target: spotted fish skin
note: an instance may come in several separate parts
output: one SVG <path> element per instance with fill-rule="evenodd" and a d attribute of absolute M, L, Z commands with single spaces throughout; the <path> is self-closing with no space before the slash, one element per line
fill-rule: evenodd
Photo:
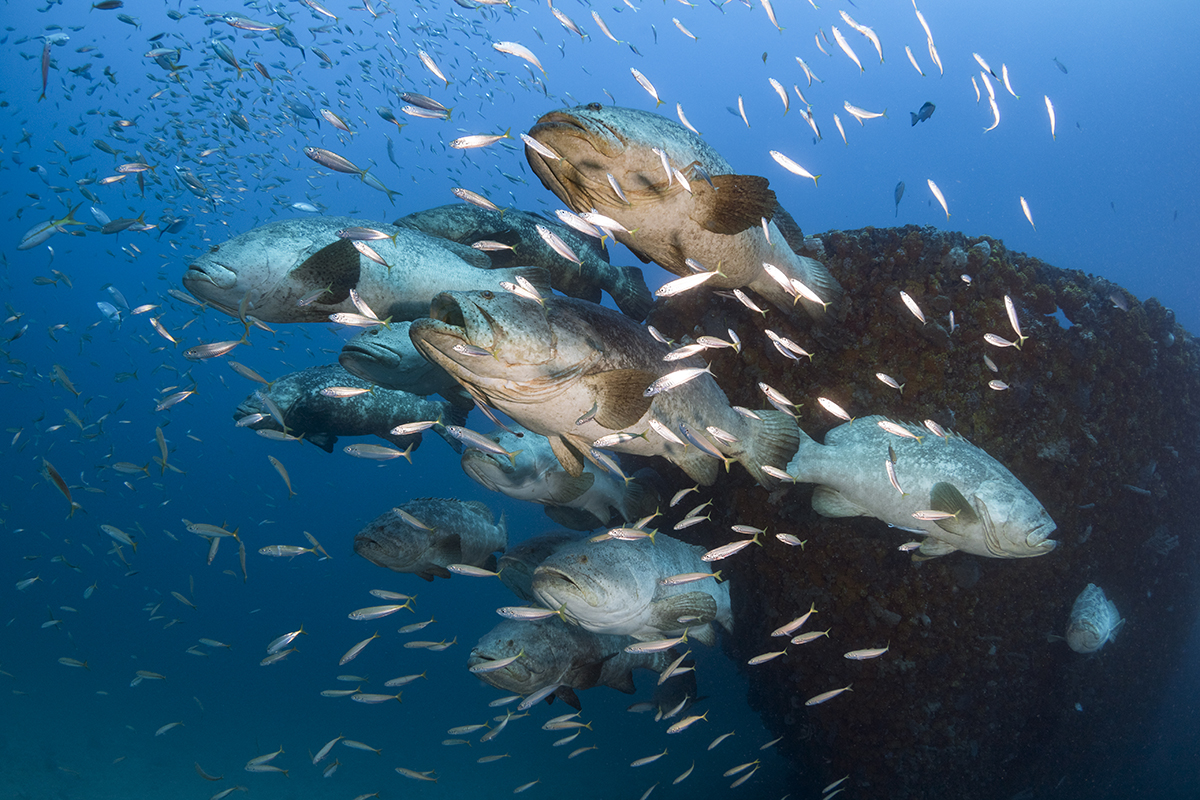
<path fill-rule="evenodd" d="M 394 225 L 414 229 L 468 246 L 482 240 L 498 241 L 514 248 L 493 251 L 488 254 L 493 267 L 535 266 L 549 270 L 553 288 L 569 296 L 600 303 L 602 290 L 608 293 L 622 312 L 641 322 L 646 316 L 654 300 L 639 268 L 614 266 L 610 263 L 607 251 L 601 248 L 598 238 L 583 235 L 558 222 L 518 209 L 508 209 L 501 213 L 469 204 L 451 204 L 413 213 L 396 220 Z M 557 254 L 535 230 L 539 224 L 556 234 L 582 261 L 577 266 Z"/>
<path fill-rule="evenodd" d="M 823 319 L 826 307 L 805 299 L 794 305 L 792 297 L 764 271 L 763 262 L 773 264 L 788 277 L 798 279 L 828 303 L 836 303 L 842 293 L 839 285 L 823 264 L 794 252 L 801 238 L 795 222 L 778 204 L 766 178 L 735 174 L 731 165 L 703 139 L 676 122 L 655 113 L 594 103 L 555 111 L 542 116 L 528 134 L 562 156 L 550 161 L 529 147 L 525 156 L 542 183 L 577 213 L 593 210 L 619 221 L 629 233 L 617 231 L 616 238 L 645 260 L 652 260 L 677 276 L 692 274 L 686 262 L 688 258 L 722 273 L 706 285 L 715 289 L 750 288 L 790 316 L 800 304 L 813 319 Z M 668 181 L 657 147 L 665 153 L 673 167 L 686 175 L 687 183 Z M 624 200 L 615 191 L 609 177 L 621 188 Z"/>
<path fill-rule="evenodd" d="M 826 434 L 824 446 L 801 433 L 801 443 L 787 470 L 799 482 L 818 484 L 813 496 L 813 509 L 827 517 L 872 516 L 899 528 L 928 535 L 914 558 L 932 558 L 959 550 L 986 557 L 1017 558 L 1040 556 L 1052 551 L 1057 543 L 1049 537 L 1057 527 L 1038 499 L 1001 463 L 957 434 L 949 433 L 944 439 L 931 436 L 923 425 L 899 423 L 920 440 L 890 433 L 878 426 L 886 418 L 872 415 L 838 426 Z M 898 493 L 890 483 L 885 464 L 889 457 L 889 445 L 895 453 L 894 469 L 904 493 Z M 957 512 L 956 517 L 934 520 L 918 520 L 913 514 L 930 510 Z"/>
<path fill-rule="evenodd" d="M 377 436 L 402 449 L 412 445 L 414 450 L 420 445 L 422 434 L 396 436 L 390 433 L 391 429 L 403 423 L 441 419 L 447 424 L 458 424 L 466 418 L 467 409 L 443 400 L 426 399 L 409 392 L 377 388 L 351 374 L 339 365 L 322 365 L 283 376 L 271 383 L 270 389 L 262 389 L 279 408 L 289 433 L 300 436 L 331 453 L 339 436 Z M 253 414 L 267 414 L 264 418 L 250 425 L 253 430 L 283 430 L 255 392 L 240 403 L 233 415 L 236 421 Z M 349 398 L 328 397 L 320 393 L 326 387 L 346 387 L 372 390 Z M 439 426 L 435 430 L 455 448 L 458 444 Z"/>
<path fill-rule="evenodd" d="M 416 498 L 399 506 L 429 529 L 415 528 L 393 509 L 372 520 L 354 538 L 354 552 L 377 565 L 399 572 L 414 573 L 428 582 L 437 577 L 450 578 L 452 573 L 446 568 L 452 564 L 465 564 L 491 570 L 495 567 L 494 553 L 507 548 L 507 528 L 504 514 L 496 521 L 488 506 L 478 501 L 466 501 L 450 498 Z"/>
<path fill-rule="evenodd" d="M 584 459 L 600 463 L 591 443 L 617 432 L 640 434 L 649 430 L 651 418 L 673 431 L 688 430 L 702 432 L 712 425 L 732 434 L 736 443 L 714 443 L 720 459 L 651 432 L 611 446 L 613 452 L 668 458 L 699 482 L 710 486 L 717 478 L 722 459 L 739 461 L 762 485 L 774 487 L 778 481 L 763 471 L 763 465 L 779 466 L 793 455 L 798 437 L 794 419 L 781 412 L 763 410 L 755 420 L 737 414 L 710 374 L 648 398 L 645 389 L 673 369 L 703 367 L 698 357 L 665 363 L 666 345 L 656 340 L 644 326 L 613 310 L 570 298 L 550 296 L 540 305 L 507 292 L 445 292 L 435 299 L 427 319 L 415 321 L 409 331 L 415 345 L 428 359 L 449 371 L 476 399 L 502 411 L 524 427 L 548 438 L 559 462 L 573 478 L 582 475 Z M 481 348 L 494 355 L 490 359 L 463 355 L 464 345 Z"/>
<path fill-rule="evenodd" d="M 666 653 L 630 654 L 623 648 L 634 641 L 630 637 L 596 634 L 555 617 L 531 622 L 504 620 L 479 640 L 469 656 L 468 667 L 475 667 L 521 654 L 515 661 L 500 669 L 476 673 L 481 680 L 504 691 L 529 695 L 554 684 L 562 688 L 555 695 L 578 710 L 580 705 L 574 691 L 603 685 L 631 695 L 635 690 L 632 673 L 633 669 L 663 670 L 672 658 Z"/>
<path fill-rule="evenodd" d="M 247 313 L 264 322 L 326 322 L 332 313 L 357 313 L 349 292 L 353 288 L 380 319 L 413 320 L 427 314 L 430 301 L 439 291 L 494 288 L 499 280 L 515 281 L 518 274 L 549 293 L 549 279 L 544 270 L 533 268 L 490 270 L 486 255 L 465 246 L 410 229 L 350 217 L 310 216 L 276 221 L 257 227 L 207 251 L 190 265 L 183 278 L 184 287 L 197 298 L 234 317 L 245 300 Z M 389 266 L 380 265 L 356 250 L 353 241 L 336 236 L 339 229 L 368 226 L 396 238 L 372 242 L 372 248 Z M 303 307 L 297 303 L 324 287 L 327 291 Z"/>
<path fill-rule="evenodd" d="M 1113 640 L 1124 623 L 1114 603 L 1107 598 L 1103 589 L 1093 584 L 1089 583 L 1074 602 L 1068 623 L 1065 638 L 1069 646 L 1076 652 L 1086 654 L 1095 652 L 1102 648 L 1108 641 Z"/>

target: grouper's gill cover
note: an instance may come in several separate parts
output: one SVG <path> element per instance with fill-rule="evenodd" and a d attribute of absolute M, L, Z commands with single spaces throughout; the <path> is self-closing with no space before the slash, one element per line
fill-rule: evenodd
<path fill-rule="evenodd" d="M 757 421 L 734 412 L 712 376 L 705 374 L 677 388 L 646 398 L 645 389 L 656 379 L 678 368 L 704 366 L 698 358 L 664 363 L 667 348 L 640 325 L 621 314 L 590 303 L 554 296 L 545 298 L 543 305 L 506 292 L 484 292 L 439 294 L 430 308 L 431 318 L 415 321 L 409 331 L 415 345 L 427 358 L 443 367 L 479 401 L 497 408 L 528 429 L 547 437 L 559 462 L 573 478 L 582 474 L 584 459 L 591 459 L 592 442 L 616 431 L 647 434 L 610 447 L 617 452 L 667 458 L 706 486 L 716 480 L 720 461 L 692 446 L 684 447 L 655 434 L 648 425 L 651 417 L 676 432 L 685 427 L 701 436 L 709 425 L 725 430 L 738 441 L 713 443 L 714 448 L 741 464 L 765 487 L 778 483 L 762 471 L 764 464 L 781 468 L 792 455 L 799 440 L 794 418 L 777 411 L 762 411 Z M 475 348 L 486 350 L 492 357 L 468 354 Z"/>
<path fill-rule="evenodd" d="M 548 159 L 527 145 L 526 158 L 542 183 L 576 212 L 595 210 L 620 222 L 629 233 L 615 231 L 615 237 L 645 260 L 651 260 L 681 277 L 691 272 L 686 262 L 689 258 L 721 273 L 708 282 L 708 289 L 749 287 L 788 314 L 794 313 L 793 298 L 764 270 L 763 263 L 773 264 L 786 276 L 800 281 L 831 305 L 841 296 L 840 286 L 823 264 L 795 252 L 789 242 L 798 243 L 794 221 L 779 206 L 764 177 L 735 174 L 729 163 L 700 137 L 671 120 L 651 112 L 594 104 L 546 113 L 528 134 L 561 155 L 561 159 Z M 672 166 L 687 177 L 689 187 L 668 178 L 655 148 L 664 150 Z M 803 299 L 798 302 L 815 319 L 823 318 L 825 306 Z M 620 195 L 610 180 L 610 174 L 620 188 Z"/>

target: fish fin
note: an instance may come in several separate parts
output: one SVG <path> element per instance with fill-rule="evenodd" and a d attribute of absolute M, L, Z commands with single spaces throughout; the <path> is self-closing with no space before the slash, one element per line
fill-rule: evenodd
<path fill-rule="evenodd" d="M 456 384 L 453 388 L 448 388 L 438 393 L 457 410 L 462 410 L 464 415 L 475 407 L 476 401 L 464 387 Z M 461 422 L 454 422 L 451 424 L 465 425 L 466 416 L 463 416 Z"/>
<path fill-rule="evenodd" d="M 431 569 L 415 573 L 419 577 L 428 582 L 433 582 L 435 574 L 439 574 L 434 571 L 434 568 L 429 568 Z M 445 570 L 446 574 L 439 576 L 449 578 L 450 574 L 448 570 Z M 438 570 L 443 569 L 439 567 Z"/>
<path fill-rule="evenodd" d="M 621 369 L 586 376 L 583 380 L 591 390 L 598 410 L 594 418 L 599 425 L 612 430 L 621 430 L 632 426 L 646 414 L 653 400 L 644 396 L 644 391 L 658 376 L 645 370 Z"/>
<path fill-rule="evenodd" d="M 319 447 L 328 453 L 332 453 L 338 440 L 338 436 L 334 434 L 323 432 L 311 433 L 304 438 L 308 441 Z"/>
<path fill-rule="evenodd" d="M 780 482 L 762 471 L 762 466 L 769 465 L 784 469 L 798 450 L 800 442 L 799 430 L 795 418 L 788 414 L 777 410 L 765 410 L 757 412 L 762 420 L 750 420 L 753 435 L 738 459 L 760 485 L 769 488 L 777 486 Z"/>
<path fill-rule="evenodd" d="M 572 530 L 583 531 L 590 531 L 607 524 L 607 520 L 601 520 L 592 513 L 584 510 L 560 506 L 545 506 L 543 510 L 547 516 L 558 525 Z"/>
<path fill-rule="evenodd" d="M 931 492 L 931 509 L 956 514 L 954 518 L 937 520 L 936 524 L 948 532 L 961 535 L 963 527 L 979 523 L 979 517 L 969 502 L 956 487 L 947 482 L 940 482 L 933 485 Z"/>
<path fill-rule="evenodd" d="M 941 540 L 930 537 L 927 537 L 918 549 L 914 551 L 912 557 L 914 561 L 922 561 L 946 555 L 955 552 L 957 548 Z"/>
<path fill-rule="evenodd" d="M 869 511 L 848 499 L 834 488 L 824 485 L 817 485 L 813 491 L 812 507 L 815 512 L 822 516 L 835 518 L 861 516 L 873 516 Z"/>
<path fill-rule="evenodd" d="M 593 487 L 596 477 L 594 473 L 585 472 L 576 478 L 561 472 L 553 472 L 546 476 L 548 486 L 551 492 L 551 500 L 557 505 L 566 505 L 577 499 Z"/>
<path fill-rule="evenodd" d="M 501 271 L 503 279 L 515 282 L 517 276 L 524 278 L 541 293 L 547 295 L 551 294 L 553 290 L 551 282 L 550 274 L 546 269 L 539 267 L 520 267 Z"/>
<path fill-rule="evenodd" d="M 688 633 L 689 639 L 694 640 L 708 646 L 715 646 L 717 642 L 716 633 L 711 624 L 707 624 L 693 629 L 688 628 Z"/>
<path fill-rule="evenodd" d="M 769 220 L 775 223 L 788 247 L 799 256 L 803 248 L 804 237 L 799 225 L 785 209 L 777 203 L 774 214 Z"/>
<path fill-rule="evenodd" d="M 657 473 L 649 468 L 643 468 L 633 475 L 626 486 L 624 496 L 619 511 L 624 521 L 633 521 L 652 513 L 661 506 L 661 496 L 658 490 L 650 481 L 657 479 Z"/>
<path fill-rule="evenodd" d="M 717 460 L 701 452 L 694 447 L 690 446 L 678 455 L 672 456 L 671 460 L 685 472 L 690 479 L 704 486 L 712 485 L 716 480 L 718 473 L 718 464 Z"/>
<path fill-rule="evenodd" d="M 472 266 L 481 269 L 491 269 L 495 266 L 488 254 L 471 246 L 446 238 L 431 234 L 438 238 L 438 244 Z"/>
<path fill-rule="evenodd" d="M 612 688 L 627 694 L 636 694 L 636 689 L 631 668 L 622 672 L 612 677 L 606 685 Z"/>
<path fill-rule="evenodd" d="M 693 196 L 697 202 L 698 221 L 707 231 L 724 235 L 734 235 L 760 224 L 762 218 L 772 219 L 777 205 L 775 193 L 769 187 L 768 179 L 758 176 L 727 174 L 712 177 L 713 187 L 701 180 L 693 184 Z"/>
<path fill-rule="evenodd" d="M 918 113 L 910 112 L 911 120 L 911 126 L 915 126 L 919 120 Z"/>
<path fill-rule="evenodd" d="M 704 592 L 693 591 L 667 596 L 653 601 L 650 605 L 649 625 L 662 631 L 672 631 L 687 627 L 690 635 L 691 627 L 683 625 L 677 621 L 682 617 L 693 616 L 698 618 L 697 630 L 717 616 L 717 604 L 712 595 Z"/>
<path fill-rule="evenodd" d="M 471 500 L 469 501 L 463 501 L 463 505 L 479 513 L 491 524 L 495 524 L 495 518 L 493 513 L 489 507 L 482 501 Z"/>
<path fill-rule="evenodd" d="M 458 563 L 462 562 L 462 543 L 460 534 L 449 534 L 442 538 L 430 548 L 430 560 L 435 562 Z M 427 571 L 437 574 L 437 569 L 445 569 L 435 565 L 427 566 Z M 443 577 L 450 577 L 448 572 Z"/>
<path fill-rule="evenodd" d="M 552 703 L 555 696 L 577 711 L 581 711 L 581 703 L 575 691 L 571 687 L 561 686 L 546 698 L 548 704 Z"/>
<path fill-rule="evenodd" d="M 618 277 L 605 288 L 621 312 L 639 322 L 644 321 L 654 303 L 654 297 L 646 283 L 641 269 L 637 267 L 613 267 Z"/>
<path fill-rule="evenodd" d="M 575 448 L 562 437 L 550 436 L 548 440 L 554 454 L 565 471 L 572 477 L 577 477 L 583 473 L 583 458 Z"/>
<path fill-rule="evenodd" d="M 635 246 L 627 244 L 627 248 L 644 263 L 650 263 L 654 260 Z"/>
<path fill-rule="evenodd" d="M 843 290 L 840 284 L 825 265 L 809 257 L 797 255 L 797 260 L 800 268 L 798 278 L 825 302 L 824 307 L 803 299 L 800 301 L 814 318 L 818 318 L 830 306 L 836 306 L 843 295 Z"/>
<path fill-rule="evenodd" d="M 494 553 L 488 555 L 484 561 L 483 568 L 493 572 L 497 572 L 498 566 L 498 560 Z"/>
<path fill-rule="evenodd" d="M 318 250 L 290 272 L 289 279 L 294 283 L 307 288 L 328 286 L 326 293 L 322 298 L 322 304 L 332 306 L 349 299 L 349 290 L 358 286 L 361 275 L 361 262 L 363 258 L 348 239 L 340 239 Z"/>

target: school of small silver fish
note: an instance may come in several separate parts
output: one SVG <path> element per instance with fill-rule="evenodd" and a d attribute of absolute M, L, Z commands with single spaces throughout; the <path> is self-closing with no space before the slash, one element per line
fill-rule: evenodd
<path fill-rule="evenodd" d="M 817 159 L 800 153 L 790 133 L 758 160 L 767 177 L 738 173 L 745 154 L 720 153 L 697 131 L 730 124 L 730 117 L 671 100 L 672 75 L 628 65 L 670 29 L 694 43 L 719 36 L 720 12 L 762 15 L 763 30 L 799 53 L 759 87 L 739 87 L 732 122 L 767 125 L 796 107 L 817 143 L 831 121 L 845 145 L 859 145 L 840 113 L 870 129 L 889 124 L 886 109 L 839 95 L 809 65 L 844 57 L 863 75 L 909 62 L 922 77 L 947 74 L 926 17 L 912 4 L 926 43 L 917 48 L 828 9 L 741 2 L 682 3 L 667 25 L 649 23 L 650 4 L 566 7 L 529 0 L 459 0 L 438 10 L 397 0 L 245 2 L 240 13 L 141 8 L 132 17 L 121 0 L 91 4 L 144 52 L 145 75 L 119 74 L 100 59 L 117 34 L 93 35 L 95 24 L 48 13 L 46 26 L 10 28 L 0 41 L 41 64 L 22 109 L 55 119 L 53 137 L 1 142 L 17 164 L 27 159 L 54 198 L 37 196 L 16 215 L 38 220 L 11 248 L 54 257 L 65 238 L 113 236 L 125 266 L 141 268 L 156 248 L 172 271 L 111 278 L 88 333 L 56 324 L 48 338 L 108 335 L 161 361 L 153 377 L 118 370 L 110 382 L 157 380 L 150 421 L 108 401 L 109 383 L 74 381 L 60 364 L 11 371 L 5 383 L 53 382 L 71 404 L 61 425 L 9 420 L 12 447 L 33 457 L 22 478 L 43 504 L 69 557 L 33 548 L 15 590 L 54 606 L 44 627 L 68 631 L 73 614 L 59 568 L 100 570 L 83 599 L 145 583 L 141 612 L 196 658 L 296 666 L 328 688 L 259 686 L 285 705 L 295 692 L 348 700 L 349 713 L 302 757 L 282 747 L 212 773 L 194 764 L 218 800 L 304 768 L 344 780 L 371 752 L 388 758 L 397 780 L 355 800 L 411 789 L 407 779 L 456 788 L 466 744 L 489 744 L 560 699 L 577 710 L 542 723 L 568 759 L 611 748 L 624 733 L 581 718 L 578 691 L 602 685 L 634 693 L 633 669 L 656 672 L 655 721 L 672 743 L 629 764 L 637 773 L 662 759 L 675 779 L 751 781 L 761 760 L 728 767 L 703 757 L 733 733 L 700 742 L 695 732 L 722 724 L 712 708 L 696 714 L 698 667 L 688 648 L 732 631 L 731 589 L 717 563 L 770 544 L 778 558 L 803 558 L 803 535 L 735 525 L 727 543 L 707 550 L 672 539 L 669 530 L 707 524 L 722 476 L 737 462 L 767 491 L 813 482 L 815 510 L 827 516 L 869 515 L 926 538 L 910 547 L 916 560 L 962 551 L 1006 559 L 1050 553 L 1054 523 L 1035 497 L 997 461 L 930 419 L 921 424 L 871 417 L 847 398 L 805 397 L 845 423 L 818 445 L 797 427 L 795 402 L 762 383 L 762 408 L 731 407 L 704 354 L 713 349 L 773 348 L 795 362 L 814 355 L 786 337 L 744 343 L 733 329 L 673 343 L 642 322 L 650 299 L 639 268 L 612 266 L 614 242 L 675 275 L 657 296 L 720 292 L 753 311 L 818 325 L 846 298 L 826 265 L 796 253 L 797 226 L 780 199 L 819 181 Z M 494 578 L 519 598 L 470 652 L 469 674 L 511 696 L 479 707 L 478 722 L 453 727 L 428 707 L 389 738 L 354 739 L 357 705 L 407 709 L 427 672 L 396 676 L 336 674 L 385 647 L 403 664 L 407 652 L 468 648 L 405 578 L 343 602 L 348 620 L 292 621 L 274 599 L 254 594 L 256 570 L 302 575 L 347 553 L 350 532 L 264 535 L 267 523 L 218 514 L 221 494 L 250 477 L 243 458 L 189 432 L 187 418 L 210 399 L 237 408 L 231 443 L 257 432 L 273 450 L 254 465 L 295 510 L 339 501 L 374 519 L 354 537 L 354 551 L 376 566 L 460 585 Z M 484 503 L 449 498 L 360 496 L 351 482 L 335 492 L 295 485 L 285 463 L 334 457 L 341 471 L 420 468 L 426 429 L 460 453 L 466 474 L 488 489 L 543 505 L 553 521 L 597 536 L 515 537 Z M 889 657 L 889 642 L 834 642 L 837 631 L 804 630 L 816 605 L 765 638 L 751 669 L 829 643 L 861 663 Z M 1097 651 L 1122 624 L 1100 590 L 1079 598 L 1067 637 L 1077 652 Z M 1008 72 L 977 55 L 969 74 L 992 131 L 1001 124 L 1001 104 L 1019 101 Z M 589 104 L 576 99 L 592 82 L 558 82 L 601 48 L 627 84 Z M 627 474 L 619 454 L 662 456 L 697 484 L 668 500 L 654 471 Z M 431 215 L 403 200 L 420 181 L 447 182 L 472 213 Z M 321 325 L 348 339 L 337 366 L 291 366 Z M 139 565 L 157 547 L 212 573 L 167 586 Z M 803 706 L 856 702 L 850 673 L 808 686 Z M 10 306 L 2 346 L 12 365 L 41 355 L 19 349 L 34 317 Z M 273 615 L 252 655 L 227 645 L 251 606 Z M 957 331 L 1019 351 L 1026 339 L 1016 301 L 1001 296 L 1012 331 Z M 215 580 L 242 604 L 209 639 L 218 618 L 184 627 L 216 599 Z M 138 519 L 151 484 L 180 521 L 158 532 Z M 436 765 L 407 760 L 405 739 L 442 736 L 450 752 Z M 145 435 L 146 453 L 96 449 L 117 423 Z M 531 759 L 507 794 L 559 790 Z M 166 741 L 206 724 L 209 736 L 233 736 L 194 714 L 151 731 Z M 168 683 L 147 655 L 126 664 L 130 687 Z M 541 119 L 507 118 L 503 97 L 540 94 Z M 952 215 L 954 176 L 922 176 L 946 219 Z M 103 668 L 67 636 L 56 663 L 89 672 Z M 919 327 L 930 324 L 920 299 L 896 287 L 889 296 Z M 249 195 L 266 197 L 275 220 L 238 216 Z M 48 266 L 35 285 L 72 288 L 71 276 Z M 517 191 L 525 204 L 567 205 L 540 216 L 516 209 Z M 357 441 L 335 452 L 337 437 L 374 435 L 386 443 Z M 1054 104 L 1043 95 L 1050 137 L 1057 138 Z M 323 69 L 337 75 L 334 89 L 312 84 Z M 189 289 L 150 289 L 149 274 Z M 116 286 L 142 284 L 134 307 Z M 596 305 L 603 288 L 626 314 Z M 263 720 L 264 744 L 287 730 Z M 925 102 L 910 124 L 931 120 L 934 104 Z M 410 216 L 385 222 L 400 197 Z M 904 394 L 901 380 L 879 372 L 876 379 Z M 1013 198 L 1032 227 L 1031 203 Z M 320 664 L 307 651 L 338 650 Z M 478 764 L 517 758 L 485 753 Z"/>

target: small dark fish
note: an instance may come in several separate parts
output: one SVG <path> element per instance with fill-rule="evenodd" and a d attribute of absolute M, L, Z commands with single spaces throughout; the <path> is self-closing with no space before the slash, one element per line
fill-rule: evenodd
<path fill-rule="evenodd" d="M 1053 60 L 1055 64 L 1058 68 L 1063 74 L 1068 74 L 1068 69 L 1054 56 Z"/>
<path fill-rule="evenodd" d="M 918 122 L 922 122 L 930 118 L 937 107 L 932 103 L 926 101 L 916 113 L 910 112 L 911 118 L 911 125 L 915 126 Z"/>
<path fill-rule="evenodd" d="M 896 186 L 894 194 L 896 210 L 896 217 L 898 217 L 898 206 L 903 196 L 905 189 L 905 185 L 903 181 L 901 181 Z"/>

